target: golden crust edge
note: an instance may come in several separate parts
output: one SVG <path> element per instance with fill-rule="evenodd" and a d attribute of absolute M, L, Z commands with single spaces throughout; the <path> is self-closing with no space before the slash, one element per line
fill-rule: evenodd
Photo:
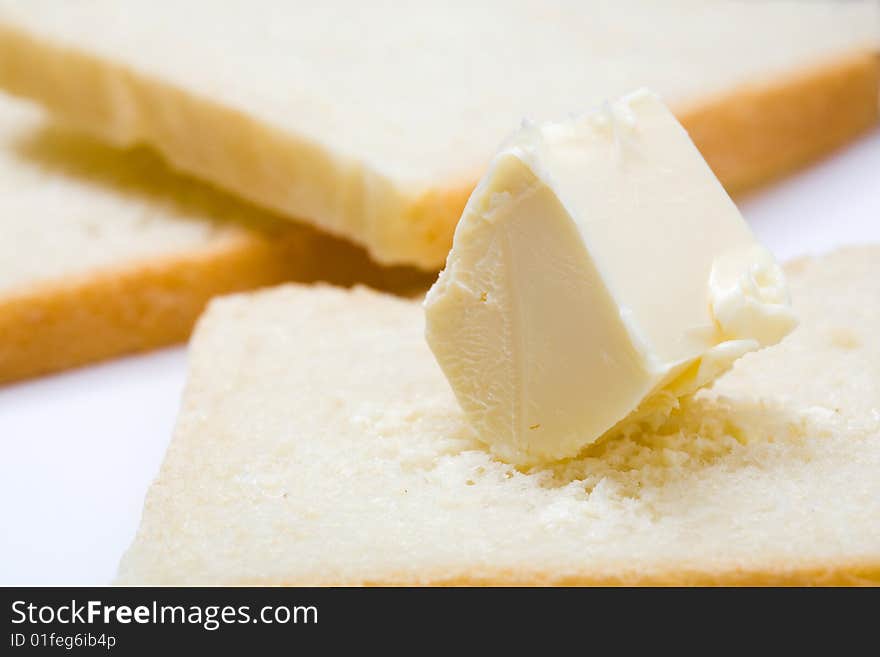
<path fill-rule="evenodd" d="M 45 43 L 13 26 L 0 24 L 0 85 L 14 93 L 40 101 L 79 126 L 117 144 L 145 141 L 162 153 L 175 167 L 216 183 L 257 204 L 290 217 L 307 216 L 322 230 L 359 242 L 382 264 L 410 264 L 430 271 L 442 267 L 451 244 L 453 230 L 480 172 L 416 194 L 396 190 L 392 183 L 363 165 L 355 176 L 352 167 L 318 145 L 281 133 L 232 109 L 222 107 L 173 86 L 80 51 Z M 691 105 L 673 108 L 719 179 L 732 194 L 746 191 L 792 170 L 838 147 L 875 124 L 880 116 L 880 59 L 875 51 L 860 50 L 798 70 L 773 80 L 747 84 Z M 285 171 L 313 191 L 310 199 L 289 200 L 291 190 L 276 177 L 253 176 L 259 170 Z M 343 210 L 332 204 L 330 189 L 344 190 Z M 180 149 L 176 144 L 206 141 L 213 147 Z M 236 130 L 220 130 L 221 123 L 238 125 Z M 396 214 L 402 221 L 390 223 L 382 219 Z M 155 117 L 171 115 L 173 119 L 160 123 Z"/>
<path fill-rule="evenodd" d="M 651 569 L 641 572 L 623 569 L 617 573 L 595 572 L 577 572 L 561 575 L 544 572 L 518 573 L 511 571 L 501 571 L 497 573 L 471 573 L 448 578 L 440 577 L 433 580 L 435 585 L 452 586 L 679 586 L 869 586 L 880 584 L 880 557 L 849 559 L 838 563 L 807 561 L 791 563 L 778 562 L 760 566 L 734 563 L 720 564 L 713 568 L 701 568 L 688 565 L 673 569 Z"/>
<path fill-rule="evenodd" d="M 762 566 L 734 565 L 700 569 L 689 566 L 677 569 L 625 570 L 617 572 L 579 572 L 556 574 L 543 571 L 523 571 L 507 569 L 477 571 L 452 575 L 428 574 L 422 576 L 402 575 L 360 580 L 318 581 L 306 579 L 300 580 L 238 580 L 219 584 L 238 586 L 305 586 L 406 587 L 410 586 L 465 587 L 668 587 L 744 586 L 748 587 L 789 586 L 880 586 L 880 558 L 849 559 L 840 563 L 822 563 L 814 562 L 798 564 L 774 563 Z M 132 584 L 128 578 L 115 584 Z M 192 585 L 217 585 L 216 581 Z M 176 581 L 160 585 L 179 585 Z"/>
<path fill-rule="evenodd" d="M 691 107 L 682 107 L 678 113 L 682 123 L 714 172 L 731 195 L 746 192 L 797 169 L 848 142 L 877 124 L 880 119 L 880 54 L 872 51 L 859 51 L 787 76 L 780 84 L 764 83 L 745 85 L 732 92 L 716 96 Z"/>
<path fill-rule="evenodd" d="M 427 288 L 431 280 L 420 271 L 403 268 L 384 268 L 373 263 L 359 247 L 299 227 L 285 235 L 272 237 L 245 233 L 198 248 L 61 280 L 51 280 L 7 292 L 0 300 L 0 385 L 124 355 L 140 352 L 185 341 L 206 304 L 215 296 L 289 281 L 308 282 L 322 281 L 347 286 L 359 283 L 402 295 Z"/>
<path fill-rule="evenodd" d="M 690 568 L 686 567 L 674 570 L 656 570 L 647 572 L 595 573 L 586 572 L 558 575 L 544 572 L 522 573 L 503 571 L 496 573 L 474 573 L 450 577 L 437 577 L 426 582 L 437 586 L 875 586 L 880 584 L 880 558 L 837 564 L 820 564 L 816 563 L 799 565 L 775 564 L 762 567 L 736 566 L 719 568 L 715 570 Z M 393 578 L 385 582 L 367 582 L 366 585 L 406 585 L 406 579 Z"/>

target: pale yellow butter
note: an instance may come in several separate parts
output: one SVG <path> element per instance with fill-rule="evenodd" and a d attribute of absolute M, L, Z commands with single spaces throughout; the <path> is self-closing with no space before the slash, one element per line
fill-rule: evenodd
<path fill-rule="evenodd" d="M 795 326 L 783 274 L 770 253 L 756 242 L 746 223 L 681 126 L 656 95 L 643 89 L 595 112 L 561 123 L 523 127 L 502 149 L 470 199 L 458 225 L 446 268 L 426 298 L 426 337 L 455 394 L 481 439 L 501 458 L 521 465 L 570 457 L 623 422 L 666 413 L 678 397 L 712 381 L 744 353 L 777 342 Z"/>

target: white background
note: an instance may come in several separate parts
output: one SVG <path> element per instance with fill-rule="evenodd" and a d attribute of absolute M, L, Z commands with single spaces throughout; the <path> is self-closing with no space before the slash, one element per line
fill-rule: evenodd
<path fill-rule="evenodd" d="M 102 584 L 111 581 L 119 558 L 135 533 L 148 484 L 157 472 L 170 437 L 185 377 L 185 348 L 179 347 L 0 389 L 0 584 Z M 782 259 L 808 253 L 821 253 L 842 244 L 880 241 L 880 130 L 875 132 L 836 155 L 788 179 L 740 201 L 741 208 L 760 239 Z"/>

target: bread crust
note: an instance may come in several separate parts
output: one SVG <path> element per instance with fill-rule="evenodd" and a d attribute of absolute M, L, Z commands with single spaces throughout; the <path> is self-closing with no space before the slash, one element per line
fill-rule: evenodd
<path fill-rule="evenodd" d="M 757 566 L 748 564 L 721 564 L 700 568 L 690 564 L 675 568 L 644 570 L 622 568 L 613 572 L 587 571 L 564 574 L 543 571 L 485 570 L 460 574 L 426 573 L 420 576 L 402 575 L 373 580 L 328 582 L 324 581 L 241 581 L 232 583 L 237 586 L 351 586 L 402 587 L 416 586 L 461 587 L 599 587 L 740 586 L 753 587 L 775 586 L 880 586 L 880 561 L 874 557 L 837 563 L 804 562 L 768 563 Z"/>
<path fill-rule="evenodd" d="M 410 268 L 383 268 L 370 261 L 363 250 L 344 242 L 298 226 L 283 236 L 264 236 L 255 232 L 174 255 L 131 263 L 123 267 L 103 269 L 87 275 L 37 284 L 0 297 L 0 384 L 91 363 L 116 356 L 148 350 L 186 340 L 207 302 L 214 296 L 294 280 L 304 282 L 322 280 L 342 285 L 365 283 L 384 290 L 403 294 L 428 287 L 431 277 Z"/>
<path fill-rule="evenodd" d="M 728 566 L 701 570 L 687 565 L 678 570 L 639 572 L 633 570 L 616 573 L 584 572 L 575 574 L 561 575 L 544 572 L 516 572 L 507 570 L 475 572 L 461 575 L 426 575 L 421 577 L 403 576 L 396 578 L 346 582 L 284 581 L 240 581 L 223 585 L 246 586 L 305 586 L 334 587 L 344 586 L 383 587 L 716 587 L 880 587 L 880 561 L 873 559 L 845 563 L 769 564 L 760 567 L 748 566 Z M 128 581 L 116 585 L 131 585 Z M 204 584 L 218 585 L 217 581 Z"/>
<path fill-rule="evenodd" d="M 241 113 L 171 85 L 84 52 L 51 44 L 9 25 L 0 25 L 0 86 L 16 94 L 35 99 L 76 124 L 115 144 L 148 143 L 161 152 L 175 167 L 218 184 L 255 203 L 290 217 L 309 216 L 321 229 L 364 245 L 374 259 L 385 264 L 408 264 L 435 271 L 443 266 L 457 220 L 481 172 L 471 172 L 465 179 L 444 181 L 426 192 L 407 194 L 366 166 L 355 176 L 351 166 L 314 144 L 276 130 Z M 857 51 L 770 81 L 745 85 L 690 106 L 673 108 L 718 177 L 731 192 L 741 192 L 787 172 L 853 138 L 877 122 L 880 87 L 880 60 L 874 51 Z M 286 181 L 299 179 L 300 193 L 294 198 Z M 328 199 L 339 196 L 338 189 L 348 190 L 343 207 Z M 268 171 L 285 171 L 289 176 L 262 175 Z"/>
<path fill-rule="evenodd" d="M 796 169 L 844 144 L 876 124 L 880 115 L 880 54 L 866 51 L 850 55 L 791 75 L 778 83 L 761 83 L 743 87 L 678 111 L 682 123 L 716 175 L 732 195 L 750 190 Z"/>
<path fill-rule="evenodd" d="M 639 572 L 635 570 L 616 573 L 587 572 L 565 575 L 538 572 L 530 573 L 503 571 L 492 573 L 472 573 L 460 576 L 427 578 L 423 580 L 403 579 L 364 583 L 369 586 L 396 586 L 419 585 L 452 586 L 704 586 L 880 586 L 880 561 L 872 559 L 842 563 L 806 563 L 802 564 L 780 563 L 756 566 L 731 564 L 702 569 L 689 566 L 661 571 Z"/>

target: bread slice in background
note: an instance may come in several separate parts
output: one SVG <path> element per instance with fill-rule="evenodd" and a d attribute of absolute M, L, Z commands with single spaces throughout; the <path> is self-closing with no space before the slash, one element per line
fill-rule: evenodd
<path fill-rule="evenodd" d="M 117 144 L 145 142 L 159 149 L 172 164 L 286 216 L 305 218 L 325 230 L 363 244 L 378 261 L 440 268 L 465 201 L 497 146 L 524 119 L 559 119 L 645 85 L 657 90 L 669 103 L 729 192 L 751 187 L 829 150 L 876 122 L 878 113 L 880 8 L 872 1 L 626 0 L 562 3 L 533 0 L 481 0 L 465 3 L 370 3 L 369 10 L 353 0 L 300 3 L 271 0 L 178 0 L 171 11 L 143 0 L 0 0 L 0 87 L 35 99 Z"/>
<path fill-rule="evenodd" d="M 43 112 L 20 101 L 0 97 L 0 383 L 184 340 L 208 299 L 218 293 L 242 290 L 287 280 L 328 280 L 343 284 L 362 282 L 385 288 L 403 290 L 412 285 L 429 285 L 428 277 L 408 269 L 384 269 L 372 263 L 361 249 L 259 210 L 199 183 L 172 173 L 154 154 L 141 150 L 122 152 L 46 123 Z"/>
<path fill-rule="evenodd" d="M 779 345 L 746 356 L 712 388 L 686 400 L 663 428 L 608 441 L 556 466 L 519 470 L 493 459 L 469 433 L 445 380 L 424 342 L 421 304 L 361 289 L 291 286 L 215 300 L 200 321 L 191 346 L 190 376 L 175 434 L 158 477 L 147 495 L 141 526 L 119 569 L 118 582 L 134 584 L 851 584 L 880 581 L 880 315 L 880 246 L 847 249 L 787 266 L 800 327 Z"/>

